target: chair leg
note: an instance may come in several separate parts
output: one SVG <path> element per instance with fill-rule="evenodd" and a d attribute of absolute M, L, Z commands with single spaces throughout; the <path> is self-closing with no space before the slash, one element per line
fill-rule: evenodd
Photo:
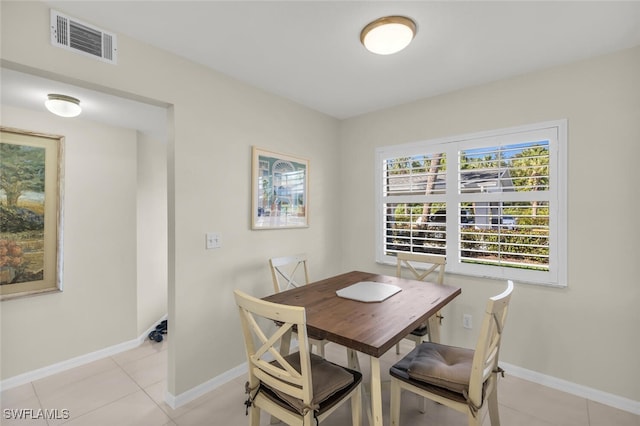
<path fill-rule="evenodd" d="M 252 405 L 249 412 L 249 418 L 250 416 L 249 422 L 250 426 L 259 426 L 260 422 L 260 409 L 254 405 Z"/>
<path fill-rule="evenodd" d="M 425 397 L 421 398 L 421 403 L 419 408 L 418 409 L 421 414 L 425 414 L 427 409 L 427 398 L 423 398 Z"/>
<path fill-rule="evenodd" d="M 313 354 L 313 349 L 315 345 L 316 349 L 316 353 L 323 358 L 325 358 L 325 346 L 327 342 L 328 341 L 314 340 L 309 340 L 309 352 Z"/>
<path fill-rule="evenodd" d="M 474 417 L 469 411 L 468 416 L 468 426 L 481 426 L 481 420 L 480 413 L 477 413 L 476 417 Z"/>
<path fill-rule="evenodd" d="M 497 382 L 493 388 L 487 399 L 488 408 L 491 426 L 500 426 L 499 411 L 498 405 L 497 390 Z"/>
<path fill-rule="evenodd" d="M 418 409 L 421 414 L 425 414 L 427 407 L 427 399 L 425 398 L 421 398 L 422 400 L 420 405 Z M 415 347 L 417 347 L 423 342 L 422 339 L 422 338 L 417 337 L 414 339 L 415 345 Z"/>
<path fill-rule="evenodd" d="M 429 342 L 440 343 L 440 323 L 439 319 L 437 315 L 432 315 L 428 320 Z"/>
<path fill-rule="evenodd" d="M 303 425 L 312 425 L 315 423 L 313 415 L 314 415 L 314 411 L 313 410 L 309 410 L 305 416 L 303 418 Z"/>
<path fill-rule="evenodd" d="M 352 423 L 353 426 L 362 426 L 362 384 L 356 390 L 352 396 L 351 399 Z"/>
<path fill-rule="evenodd" d="M 400 354 L 400 346 L 398 342 L 396 345 L 396 354 Z"/>
<path fill-rule="evenodd" d="M 400 414 L 401 394 L 401 390 L 400 386 L 396 380 L 392 378 L 390 388 L 390 418 L 392 426 L 399 426 L 400 422 Z"/>

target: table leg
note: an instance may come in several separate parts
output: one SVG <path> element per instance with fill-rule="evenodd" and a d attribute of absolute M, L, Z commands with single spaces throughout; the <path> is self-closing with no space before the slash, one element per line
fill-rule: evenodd
<path fill-rule="evenodd" d="M 383 426 L 382 411 L 382 399 L 381 378 L 380 361 L 378 358 L 371 356 L 370 359 L 371 381 L 371 403 L 372 417 L 370 420 L 370 426 Z"/>
<path fill-rule="evenodd" d="M 429 337 L 429 342 L 440 343 L 440 320 L 437 315 L 433 315 L 428 319 Z"/>
<path fill-rule="evenodd" d="M 280 354 L 284 356 L 289 355 L 292 333 L 291 329 L 282 336 L 280 344 Z"/>
<path fill-rule="evenodd" d="M 361 372 L 362 371 L 360 365 L 357 353 L 358 352 L 353 349 L 347 348 L 347 355 L 348 361 L 347 365 L 349 369 L 350 368 Z"/>

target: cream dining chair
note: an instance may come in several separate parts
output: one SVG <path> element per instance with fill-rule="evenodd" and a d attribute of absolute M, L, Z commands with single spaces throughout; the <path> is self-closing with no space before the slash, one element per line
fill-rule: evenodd
<path fill-rule="evenodd" d="M 433 279 L 437 284 L 442 285 L 444 278 L 444 270 L 446 262 L 446 257 L 442 256 L 418 253 L 398 252 L 397 257 L 396 275 L 399 279 L 403 277 L 403 271 L 409 271 L 412 276 L 404 277 L 423 281 L 428 278 Z M 441 324 L 443 317 L 440 311 L 411 332 L 406 338 L 414 341 L 416 346 L 423 342 L 425 336 L 428 336 L 430 342 L 440 343 L 440 332 L 439 325 Z M 399 342 L 396 346 L 396 354 L 400 353 Z"/>
<path fill-rule="evenodd" d="M 308 284 L 310 281 L 307 263 L 308 259 L 306 254 L 299 254 L 295 255 L 269 258 L 269 264 L 271 272 L 275 293 Z M 330 342 L 318 336 L 308 335 L 308 340 L 310 345 L 310 349 L 315 346 L 318 354 L 324 358 L 325 356 L 325 346 Z M 360 370 L 360 365 L 356 350 L 347 348 L 347 364 L 351 367 Z"/>
<path fill-rule="evenodd" d="M 269 263 L 274 287 L 276 293 L 301 286 L 309 283 L 309 275 L 307 263 L 308 259 L 306 254 L 298 254 L 298 255 L 275 257 L 269 259 Z M 329 341 L 315 336 L 308 336 L 308 340 L 311 348 L 315 346 L 319 355 L 325 358 L 325 346 Z"/>
<path fill-rule="evenodd" d="M 307 263 L 308 259 L 306 254 L 298 254 L 298 255 L 275 257 L 269 259 L 269 263 L 274 287 L 276 293 L 308 284 L 310 281 Z"/>
<path fill-rule="evenodd" d="M 475 350 L 450 346 L 429 342 L 422 343 L 390 368 L 391 382 L 390 398 L 391 402 L 390 414 L 392 426 L 400 426 L 400 413 L 401 391 L 406 390 L 454 409 L 467 415 L 469 426 L 482 426 L 484 416 L 488 410 L 492 426 L 500 426 L 497 393 L 498 374 L 503 373 L 498 364 L 499 352 L 502 334 L 505 324 L 510 300 L 514 286 L 513 281 L 508 281 L 507 289 L 499 295 L 491 297 L 488 301 Z"/>
<path fill-rule="evenodd" d="M 247 398 L 245 404 L 249 413 L 249 426 L 259 426 L 261 409 L 289 425 L 311 425 L 322 421 L 346 401 L 351 400 L 352 422 L 353 426 L 360 426 L 362 421 L 361 389 L 362 375 L 358 372 L 332 363 L 308 351 L 305 308 L 268 302 L 235 290 L 235 298 L 239 311 L 247 354 L 249 379 L 245 387 Z M 298 330 L 299 351 L 287 355 L 281 354 L 278 349 L 283 338 L 294 329 Z M 273 328 L 273 322 L 277 322 L 281 326 Z"/>

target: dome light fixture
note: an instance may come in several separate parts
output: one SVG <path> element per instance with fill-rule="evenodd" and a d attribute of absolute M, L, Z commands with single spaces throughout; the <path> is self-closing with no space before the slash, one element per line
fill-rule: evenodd
<path fill-rule="evenodd" d="M 76 98 L 65 95 L 57 94 L 48 94 L 48 98 L 45 102 L 46 108 L 52 113 L 62 117 L 77 117 L 81 112 L 80 101 Z"/>
<path fill-rule="evenodd" d="M 377 54 L 384 55 L 392 54 L 400 51 L 407 47 L 415 36 L 417 29 L 415 22 L 411 19 L 403 16 L 387 16 L 375 20 L 364 27 L 360 36 L 361 43 L 370 51 Z"/>

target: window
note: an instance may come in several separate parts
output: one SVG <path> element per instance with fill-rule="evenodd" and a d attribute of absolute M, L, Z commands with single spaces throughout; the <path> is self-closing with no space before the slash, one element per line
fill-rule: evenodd
<path fill-rule="evenodd" d="M 376 154 L 376 190 L 377 262 L 394 263 L 396 253 L 402 251 L 443 255 L 447 257 L 447 271 L 455 273 L 560 286 L 566 286 L 566 120 L 416 143 L 378 148 Z"/>

